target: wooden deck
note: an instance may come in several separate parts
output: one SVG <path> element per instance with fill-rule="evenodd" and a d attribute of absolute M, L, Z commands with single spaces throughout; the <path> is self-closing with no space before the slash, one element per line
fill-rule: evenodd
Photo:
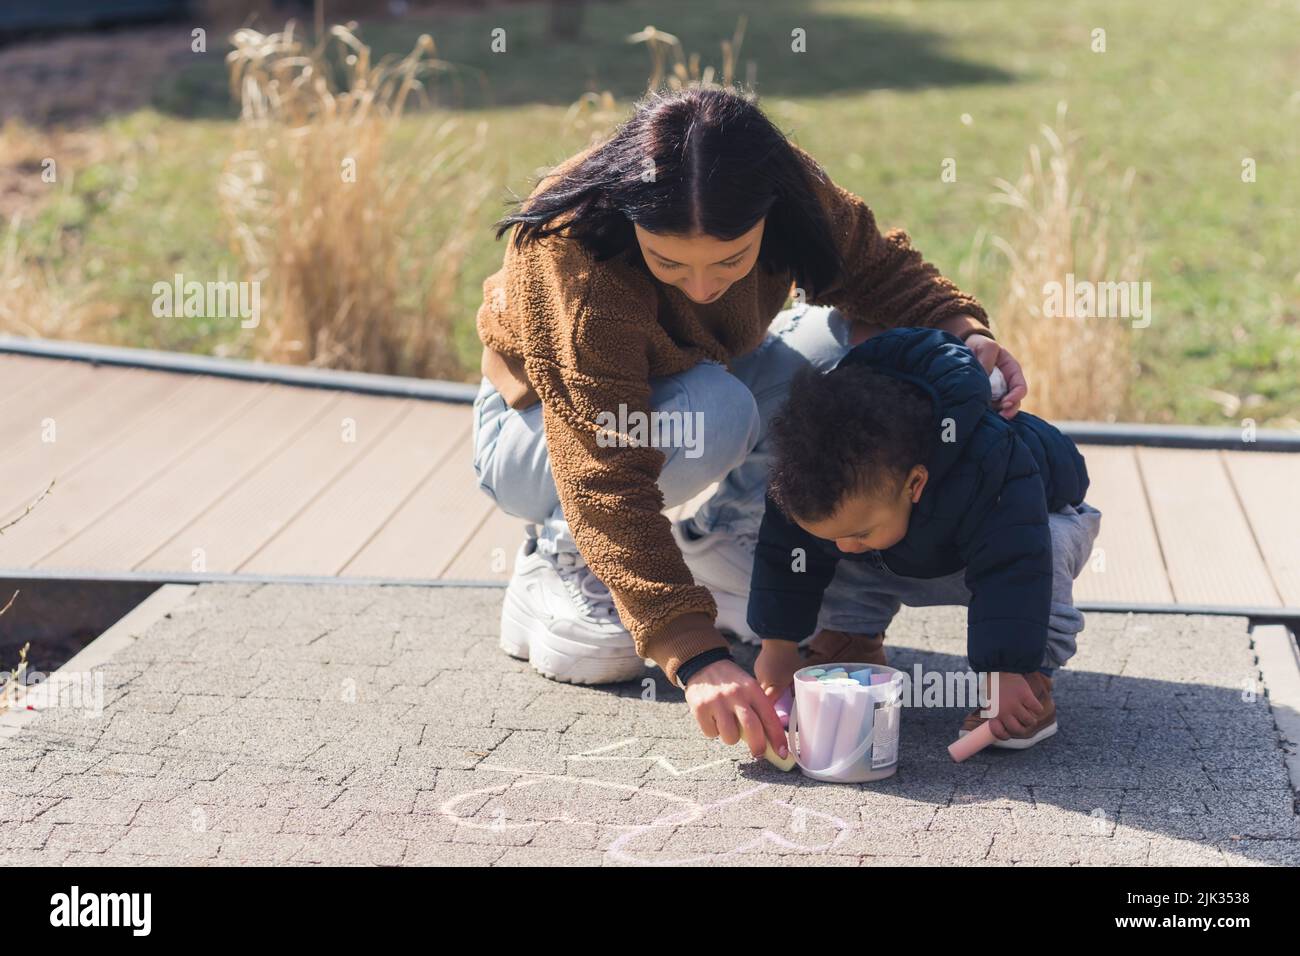
<path fill-rule="evenodd" d="M 0 537 L 0 573 L 9 576 L 102 574 L 312 576 L 394 579 L 505 580 L 521 536 L 521 523 L 498 512 L 476 485 L 470 463 L 471 416 L 465 405 L 5 354 L 0 357 L 0 526 L 14 520 L 54 481 L 50 494 Z M 1076 588 L 1078 600 L 1098 603 L 1300 607 L 1300 513 L 1288 493 L 1300 487 L 1300 454 L 1086 446 L 1093 487 L 1088 499 L 1105 513 L 1098 552 Z"/>

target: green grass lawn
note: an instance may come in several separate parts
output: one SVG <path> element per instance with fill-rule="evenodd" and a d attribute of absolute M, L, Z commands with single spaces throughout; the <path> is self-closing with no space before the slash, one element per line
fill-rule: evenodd
<path fill-rule="evenodd" d="M 362 36 L 379 51 L 406 52 L 421 29 L 434 34 L 440 56 L 462 67 L 459 92 L 444 84 L 444 103 L 489 126 L 486 170 L 501 186 L 525 194 L 535 169 L 556 163 L 582 145 L 582 135 L 564 130 L 564 110 L 587 89 L 611 90 L 625 106 L 644 88 L 650 55 L 623 38 L 650 23 L 675 34 L 707 63 L 720 63 L 717 41 L 730 34 L 740 13 L 750 16 L 741 60 L 755 60 L 760 101 L 777 124 L 820 159 L 834 178 L 870 202 L 883 226 L 904 226 L 927 256 L 993 306 L 1001 276 L 986 269 L 966 284 L 960 269 L 981 226 L 996 232 L 1004 212 L 989 202 L 995 178 L 1017 179 L 1029 146 L 1065 99 L 1085 157 L 1136 170 L 1131 209 L 1146 256 L 1140 280 L 1152 283 L 1153 322 L 1133 335 L 1142 370 L 1135 384 L 1135 418 L 1222 424 L 1250 416 L 1263 423 L 1300 428 L 1300 257 L 1296 225 L 1300 204 L 1300 41 L 1293 3 L 1186 3 L 1181 0 L 1033 3 L 1026 0 L 945 0 L 901 2 L 627 2 L 591 5 L 583 41 L 557 45 L 544 40 L 545 7 L 528 4 L 362 28 Z M 212 51 L 155 93 L 155 109 L 108 120 L 103 131 L 123 146 L 117 159 L 79 173 L 73 193 L 47 205 L 27 228 L 32 242 L 62 223 L 80 239 L 72 253 L 122 314 L 115 338 L 130 345 L 238 353 L 237 324 L 153 319 L 147 305 L 152 282 L 178 272 L 207 277 L 238 271 L 218 210 L 217 174 L 234 143 L 219 44 Z M 484 277 L 499 266 L 502 249 L 488 229 L 505 207 L 487 207 L 457 293 L 463 320 L 456 337 L 468 368 L 478 364 L 473 321 Z M 946 156 L 957 159 L 958 181 L 942 183 L 939 167 Z M 1241 409 L 1227 419 L 1215 392 L 1241 398 Z M 507 53 L 489 52 L 490 31 L 506 29 Z M 790 52 L 790 33 L 806 30 L 808 52 Z M 1090 32 L 1105 28 L 1107 52 L 1091 52 Z M 1245 156 L 1257 161 L 1257 182 L 1240 181 Z"/>

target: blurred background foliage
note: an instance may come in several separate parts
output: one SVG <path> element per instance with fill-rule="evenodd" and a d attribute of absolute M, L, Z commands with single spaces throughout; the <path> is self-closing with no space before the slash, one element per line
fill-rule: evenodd
<path fill-rule="evenodd" d="M 906 228 L 929 259 L 982 300 L 1045 387 L 1026 407 L 1065 417 L 1300 426 L 1300 252 L 1295 241 L 1300 191 L 1300 43 L 1294 2 L 1188 4 L 1175 0 L 1026 3 L 1013 0 L 712 0 L 608 0 L 489 3 L 324 3 L 322 10 L 268 1 L 190 4 L 183 13 L 71 31 L 0 25 L 0 330 L 158 348 L 476 379 L 478 345 L 473 325 L 484 277 L 499 267 L 503 248 L 489 232 L 511 190 L 526 195 L 535 177 L 620 121 L 657 69 L 663 78 L 720 79 L 725 62 L 781 128 L 873 207 L 882 226 Z M 232 36 L 280 37 L 293 17 L 304 57 L 317 57 L 330 107 L 249 118 L 249 90 L 230 87 Z M 1145 330 L 1112 320 L 1108 329 L 1034 325 L 1034 283 L 1069 266 L 1077 276 L 1151 282 L 1154 316 Z M 234 318 L 156 319 L 149 310 L 152 284 L 178 273 L 201 281 L 262 275 L 270 290 L 267 328 L 252 336 Z M 352 18 L 369 69 L 398 69 L 428 35 L 418 92 L 358 112 L 356 64 L 329 29 Z M 363 147 L 376 176 L 345 210 L 333 178 L 339 158 Z M 793 29 L 806 31 L 807 53 L 791 52 Z M 193 28 L 206 29 L 206 51 L 191 50 Z M 266 175 L 254 190 L 245 176 L 260 162 Z M 292 140 L 305 136 L 319 147 L 295 154 Z M 955 159 L 956 181 L 941 179 L 943 160 Z M 676 43 L 648 42 L 651 23 Z M 1256 182 L 1242 182 L 1245 159 L 1255 161 Z M 41 176 L 51 158 L 58 172 L 53 183 Z"/>

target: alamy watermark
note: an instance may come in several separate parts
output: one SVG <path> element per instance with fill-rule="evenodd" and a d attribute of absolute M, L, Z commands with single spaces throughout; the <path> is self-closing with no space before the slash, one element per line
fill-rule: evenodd
<path fill-rule="evenodd" d="M 1046 318 L 1123 318 L 1132 320 L 1131 327 L 1137 329 L 1147 328 L 1151 323 L 1151 282 L 1130 281 L 1124 282 L 1077 280 L 1073 273 L 1067 273 L 1064 283 L 1053 281 L 1045 283 L 1042 290 L 1044 296 L 1043 313 Z"/>
<path fill-rule="evenodd" d="M 61 671 L 47 675 L 38 671 L 26 671 L 20 674 L 0 671 L 0 687 L 5 690 L 0 699 L 0 711 L 67 709 L 80 710 L 85 720 L 101 717 L 104 707 L 104 676 L 102 670 L 84 671 Z"/>
<path fill-rule="evenodd" d="M 994 672 L 926 670 L 918 663 L 913 666 L 912 672 L 901 671 L 898 680 L 902 706 L 920 708 L 978 708 L 984 717 L 995 716 L 998 697 L 999 673 Z"/>
<path fill-rule="evenodd" d="M 238 318 L 242 328 L 256 328 L 260 323 L 260 281 L 210 281 L 205 283 L 194 280 L 186 281 L 182 274 L 176 273 L 171 282 L 159 281 L 154 283 L 151 290 L 153 294 L 152 313 L 156 318 Z"/>
<path fill-rule="evenodd" d="M 149 936 L 151 931 L 151 892 L 84 892 L 74 883 L 68 891 L 53 894 L 50 899 L 51 910 L 49 920 L 52 927 L 116 927 L 129 928 L 134 936 Z"/>
<path fill-rule="evenodd" d="M 601 447 L 630 447 L 682 448 L 686 458 L 698 458 L 703 454 L 704 412 L 629 410 L 625 404 L 619 404 L 617 412 L 603 411 L 596 416 L 596 442 Z"/>

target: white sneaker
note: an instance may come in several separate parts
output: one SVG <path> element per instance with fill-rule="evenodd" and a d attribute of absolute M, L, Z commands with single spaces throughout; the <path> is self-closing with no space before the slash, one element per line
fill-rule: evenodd
<path fill-rule="evenodd" d="M 530 535 L 517 554 L 514 572 L 507 589 L 502 610 L 500 647 L 513 657 L 528 660 L 536 671 L 553 680 L 577 684 L 613 683 L 641 678 L 647 674 L 647 663 L 637 654 L 631 634 L 621 625 L 609 591 L 589 569 L 579 554 L 567 551 L 547 556 L 537 546 L 537 537 Z"/>
<path fill-rule="evenodd" d="M 759 645 L 762 639 L 747 626 L 747 611 L 750 581 L 757 539 L 757 534 L 736 534 L 717 532 L 701 536 L 690 518 L 672 523 L 673 535 L 697 584 L 710 588 L 718 608 L 717 628 L 748 644 Z"/>

